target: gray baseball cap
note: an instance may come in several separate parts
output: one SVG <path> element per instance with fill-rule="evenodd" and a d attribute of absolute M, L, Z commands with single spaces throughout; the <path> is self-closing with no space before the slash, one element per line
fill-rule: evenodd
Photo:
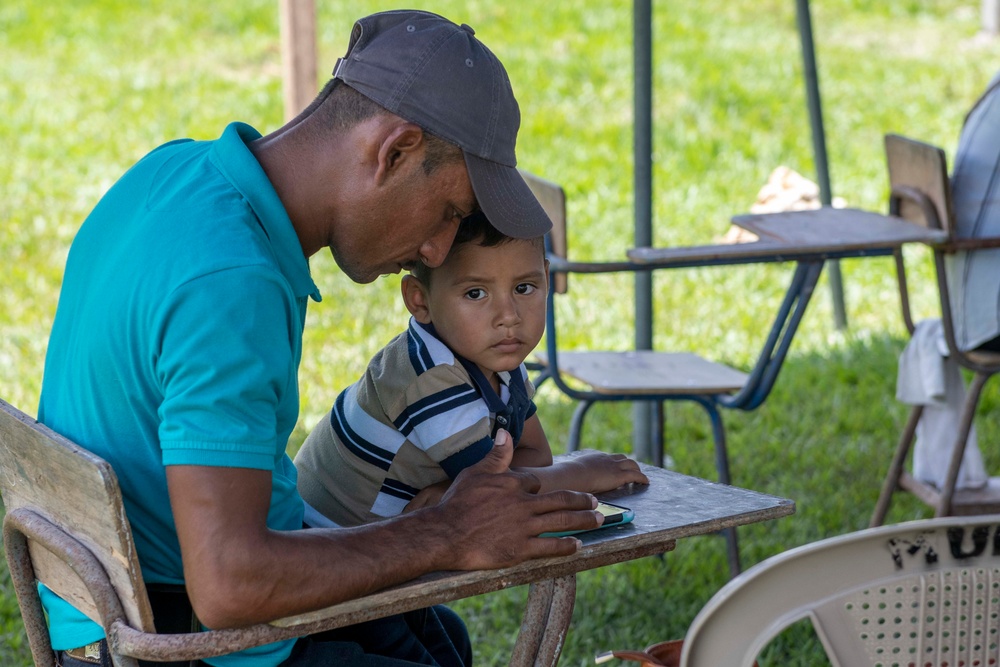
<path fill-rule="evenodd" d="M 513 238 L 529 238 L 543 235 L 552 227 L 549 219 L 516 168 L 515 145 L 521 117 L 505 68 L 494 54 L 474 36 L 476 31 L 464 24 L 460 26 L 434 13 L 412 10 L 395 10 L 370 15 L 355 22 L 346 56 L 338 60 L 333 75 L 385 109 L 462 148 L 471 184 L 481 209 L 498 230 Z"/>

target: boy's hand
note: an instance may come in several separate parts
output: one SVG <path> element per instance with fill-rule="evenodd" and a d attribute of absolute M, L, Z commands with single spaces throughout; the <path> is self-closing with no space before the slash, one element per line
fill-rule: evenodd
<path fill-rule="evenodd" d="M 452 484 L 452 480 L 448 479 L 438 483 L 430 485 L 420 490 L 410 502 L 404 507 L 403 514 L 426 507 L 437 505 Z"/>
<path fill-rule="evenodd" d="M 565 461 L 560 461 L 557 465 L 566 467 L 572 481 L 567 488 L 596 493 L 608 491 L 630 483 L 649 484 L 648 478 L 641 471 L 637 462 L 622 454 L 613 454 L 591 451 L 579 455 Z"/>

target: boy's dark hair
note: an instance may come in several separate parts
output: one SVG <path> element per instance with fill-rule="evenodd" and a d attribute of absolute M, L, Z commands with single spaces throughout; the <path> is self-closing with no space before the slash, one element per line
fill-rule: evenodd
<path fill-rule="evenodd" d="M 482 211 L 477 210 L 462 220 L 458 228 L 456 235 L 448 254 L 449 258 L 461 245 L 474 242 L 484 247 L 494 247 L 512 240 L 512 238 L 505 235 L 492 226 L 486 216 Z M 425 285 L 429 285 L 432 269 L 419 260 L 410 270 L 410 273 Z"/>
<path fill-rule="evenodd" d="M 482 247 L 496 247 L 515 240 L 526 240 L 538 246 L 540 252 L 544 253 L 544 244 L 541 236 L 536 239 L 516 239 L 506 235 L 495 228 L 481 210 L 477 210 L 462 220 L 448 254 L 448 258 L 465 244 L 474 243 Z M 411 274 L 427 287 L 430 283 L 430 279 L 433 269 L 418 261 L 410 270 Z"/>
<path fill-rule="evenodd" d="M 459 226 L 454 240 L 448 254 L 448 258 L 465 244 L 474 243 L 483 247 L 495 247 L 517 239 L 506 235 L 495 228 L 481 210 L 477 210 L 462 220 Z M 408 270 L 411 274 L 426 286 L 430 284 L 430 277 L 433 270 L 422 262 L 418 262 Z M 544 248 L 539 237 L 539 247 L 544 253 Z"/>

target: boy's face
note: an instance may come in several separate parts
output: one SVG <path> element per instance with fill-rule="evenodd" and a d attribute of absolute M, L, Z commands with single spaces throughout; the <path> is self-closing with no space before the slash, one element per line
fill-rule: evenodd
<path fill-rule="evenodd" d="M 454 352 L 477 364 L 488 377 L 494 372 L 514 370 L 538 344 L 544 331 L 548 274 L 543 252 L 535 242 L 520 240 L 511 240 L 495 247 L 484 247 L 474 242 L 464 244 L 455 250 L 440 267 L 433 270 L 429 286 L 420 286 L 419 303 L 416 308 L 407 303 L 418 322 L 434 324 L 438 334 Z"/>

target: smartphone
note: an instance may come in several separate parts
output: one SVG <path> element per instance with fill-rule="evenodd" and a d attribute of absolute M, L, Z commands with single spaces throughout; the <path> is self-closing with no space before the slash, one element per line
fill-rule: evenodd
<path fill-rule="evenodd" d="M 624 524 L 632 521 L 634 517 L 634 512 L 629 508 L 602 501 L 599 501 L 596 509 L 605 516 L 604 523 L 598 528 L 593 529 L 546 533 L 541 534 L 540 537 L 558 537 L 576 534 L 615 525 Z"/>

